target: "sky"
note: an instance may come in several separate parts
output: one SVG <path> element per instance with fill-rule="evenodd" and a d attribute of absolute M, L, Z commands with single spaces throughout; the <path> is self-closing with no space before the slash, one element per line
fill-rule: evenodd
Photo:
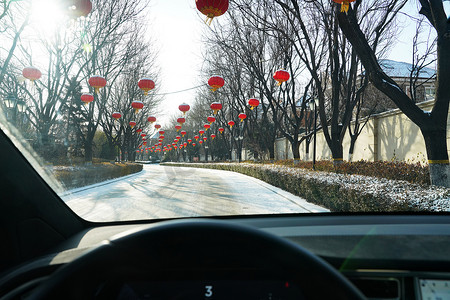
<path fill-rule="evenodd" d="M 202 58 L 203 45 L 201 41 L 202 31 L 206 29 L 206 25 L 195 6 L 195 1 L 179 0 L 152 0 L 149 9 L 148 27 L 152 39 L 155 43 L 155 47 L 159 50 L 158 60 L 158 64 L 161 69 L 160 78 L 157 79 L 160 85 L 160 93 L 169 93 L 192 88 L 201 84 L 198 80 L 203 61 Z M 168 123 L 171 114 L 179 115 L 178 105 L 184 102 L 193 105 L 196 91 L 194 89 L 189 91 L 165 95 L 162 107 L 161 123 Z"/>

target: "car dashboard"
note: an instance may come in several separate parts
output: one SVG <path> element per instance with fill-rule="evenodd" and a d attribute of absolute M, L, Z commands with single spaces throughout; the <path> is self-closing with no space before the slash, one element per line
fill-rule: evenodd
<path fill-rule="evenodd" d="M 291 241 L 323 259 L 347 278 L 369 299 L 450 299 L 450 217 L 445 215 L 343 215 L 321 214 L 304 216 L 294 215 L 271 216 L 231 217 L 219 218 L 224 222 L 248 226 Z M 207 270 L 194 270 L 185 268 L 176 272 L 152 274 L 141 272 L 121 273 L 130 275 L 101 286 L 101 298 L 129 299 L 131 291 L 137 299 L 145 299 L 150 294 L 159 296 L 150 299 L 238 299 L 236 292 L 244 299 L 302 299 L 301 287 L 287 277 L 266 273 L 262 270 L 238 269 L 224 267 Z M 115 236 L 155 226 L 160 222 L 147 224 L 143 223 L 96 225 L 75 235 L 45 255 L 6 272 L 0 278 L 0 299 L 23 299 L 60 267 L 74 260 L 94 247 Z M 242 293 L 246 291 L 255 297 Z M 182 290 L 183 294 L 173 294 Z M 328 284 L 323 282 L 325 288 Z"/>

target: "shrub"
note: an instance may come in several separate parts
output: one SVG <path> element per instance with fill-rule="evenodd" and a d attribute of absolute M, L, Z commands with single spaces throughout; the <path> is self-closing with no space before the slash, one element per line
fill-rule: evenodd
<path fill-rule="evenodd" d="M 118 163 L 114 164 L 107 162 L 102 162 L 98 163 L 93 163 L 92 165 L 68 166 L 57 166 L 53 167 L 55 178 L 64 185 L 66 189 L 76 188 L 101 182 L 107 180 L 116 178 L 139 172 L 144 168 L 141 164 L 129 163 Z"/>
<path fill-rule="evenodd" d="M 419 162 L 415 163 L 411 163 L 394 161 L 374 161 L 376 162 L 360 160 L 362 161 L 350 162 L 343 162 L 336 168 L 331 161 L 317 161 L 314 168 L 319 171 L 331 172 L 352 175 L 350 174 L 370 176 L 395 180 L 404 180 L 413 183 L 431 185 L 428 166 L 421 165 Z M 294 164 L 293 160 L 283 160 L 275 162 L 276 165 L 307 169 L 312 169 L 312 162 L 308 161 L 301 161 Z"/>

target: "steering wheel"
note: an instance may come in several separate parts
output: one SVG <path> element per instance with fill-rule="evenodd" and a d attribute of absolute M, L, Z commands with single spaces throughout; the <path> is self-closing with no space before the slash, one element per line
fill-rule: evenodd
<path fill-rule="evenodd" d="M 184 280 L 190 282 L 197 280 L 216 279 L 230 279 L 240 283 L 249 280 L 271 279 L 288 280 L 296 285 L 305 299 L 367 299 L 345 277 L 323 260 L 294 243 L 276 236 L 254 228 L 223 221 L 201 219 L 199 220 L 182 220 L 161 222 L 144 228 L 126 232 L 105 242 L 59 269 L 42 284 L 33 291 L 29 299 L 86 299 L 111 298 L 118 294 L 118 289 L 125 282 L 136 280 L 147 282 L 168 282 Z"/>

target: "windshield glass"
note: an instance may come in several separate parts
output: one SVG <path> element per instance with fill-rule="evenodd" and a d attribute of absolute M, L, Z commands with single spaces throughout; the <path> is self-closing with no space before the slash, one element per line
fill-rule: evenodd
<path fill-rule="evenodd" d="M 392 0 L 306 1 L 284 0 L 180 0 L 174 1 L 152 0 L 10 0 L 0 7 L 0 127 L 66 204 L 80 216 L 91 221 L 115 221 L 204 216 L 333 212 L 446 212 L 450 210 L 450 172 L 447 141 L 450 86 L 450 53 L 449 32 L 450 2 Z"/>

